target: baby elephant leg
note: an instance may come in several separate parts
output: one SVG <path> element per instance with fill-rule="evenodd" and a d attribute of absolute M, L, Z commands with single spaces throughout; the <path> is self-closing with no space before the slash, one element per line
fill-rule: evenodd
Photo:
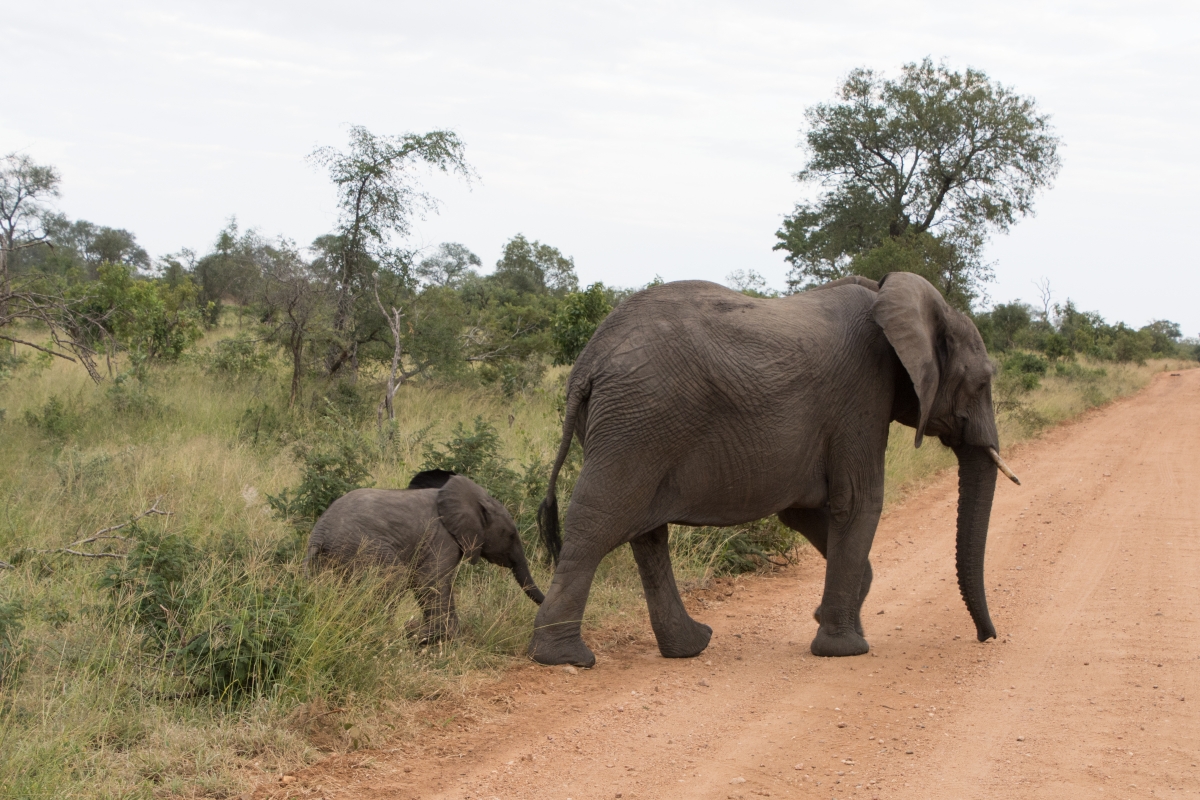
<path fill-rule="evenodd" d="M 418 644 L 424 645 L 434 643 L 441 640 L 454 638 L 458 631 L 458 623 L 453 594 L 453 571 L 433 583 L 417 588 L 416 593 L 418 602 L 422 611 L 422 618 L 416 633 Z"/>

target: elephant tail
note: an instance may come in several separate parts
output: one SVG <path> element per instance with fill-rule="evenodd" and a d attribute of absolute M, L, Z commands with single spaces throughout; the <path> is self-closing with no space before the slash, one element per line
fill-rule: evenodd
<path fill-rule="evenodd" d="M 558 475 L 568 455 L 575 430 L 577 417 L 580 407 L 590 393 L 590 381 L 580 381 L 577 385 L 569 383 L 562 437 L 547 487 L 547 495 L 538 508 L 537 519 L 539 533 L 553 563 L 557 566 L 562 546 L 556 488 Z"/>

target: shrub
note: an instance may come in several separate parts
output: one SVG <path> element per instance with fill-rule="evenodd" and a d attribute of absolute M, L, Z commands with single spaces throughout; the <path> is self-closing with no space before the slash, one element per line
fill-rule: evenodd
<path fill-rule="evenodd" d="M 673 550 L 683 559 L 704 564 L 715 574 L 738 574 L 762 569 L 780 560 L 789 561 L 791 553 L 802 537 L 796 532 L 779 522 L 777 518 L 771 517 L 733 528 L 699 527 L 672 538 Z"/>
<path fill-rule="evenodd" d="M 287 432 L 287 424 L 283 414 L 273 405 L 264 402 L 246 409 L 243 413 L 238 425 L 238 435 L 240 439 L 256 446 L 281 442 Z"/>
<path fill-rule="evenodd" d="M 546 370 L 545 364 L 535 355 L 523 360 L 508 359 L 492 364 L 485 364 L 478 372 L 480 380 L 487 384 L 495 383 L 499 385 L 505 397 L 510 398 L 528 389 L 536 386 L 541 382 Z"/>
<path fill-rule="evenodd" d="M 161 401 L 150 392 L 144 380 L 131 371 L 117 375 L 106 391 L 106 396 L 111 406 L 116 412 L 142 418 L 161 415 L 163 408 Z"/>
<path fill-rule="evenodd" d="M 259 375 L 266 371 L 271 361 L 271 354 L 261 346 L 259 341 L 244 334 L 218 342 L 209 352 L 205 361 L 206 371 L 215 374 L 237 377 Z"/>
<path fill-rule="evenodd" d="M 300 485 L 294 491 L 285 489 L 277 496 L 267 496 L 268 504 L 282 517 L 302 524 L 315 522 L 336 499 L 355 489 L 373 485 L 365 457 L 365 447 L 361 439 L 348 435 L 342 435 L 314 446 L 297 446 L 296 457 L 303 463 L 303 473 Z"/>
<path fill-rule="evenodd" d="M 1103 368 L 1087 368 L 1076 362 L 1055 364 L 1055 374 L 1059 377 L 1072 381 L 1087 382 L 1093 382 L 1107 376 L 1107 370 Z"/>
<path fill-rule="evenodd" d="M 137 540 L 124 562 L 110 565 L 99 581 L 100 588 L 108 590 L 117 614 L 127 614 L 142 633 L 165 645 L 168 641 L 172 627 L 181 630 L 197 600 L 185 591 L 185 579 L 190 571 L 200 560 L 200 554 L 192 544 L 178 536 L 145 531 L 135 525 L 130 529 L 130 535 Z"/>
<path fill-rule="evenodd" d="M 293 580 L 266 587 L 253 585 L 246 575 L 228 584 L 230 593 L 221 599 L 220 607 L 205 630 L 191 637 L 178 651 L 189 684 L 194 693 L 216 697 L 229 703 L 264 692 L 283 678 L 295 644 L 298 621 L 306 610 Z"/>
<path fill-rule="evenodd" d="M 424 450 L 424 461 L 421 470 L 436 469 L 450 470 L 469 477 L 511 509 L 516 508 L 522 499 L 521 478 L 508 465 L 509 460 L 500 455 L 501 442 L 494 426 L 477 416 L 474 422 L 474 429 L 470 432 L 461 422 L 456 425 L 451 438 L 441 446 L 427 445 Z"/>
<path fill-rule="evenodd" d="M 569 293 L 564 300 L 554 318 L 552 332 L 555 350 L 554 355 L 554 365 L 572 364 L 578 357 L 599 325 L 612 310 L 605 293 L 603 283 L 594 283 L 586 291 Z"/>
<path fill-rule="evenodd" d="M 1022 390 L 1029 391 L 1035 389 L 1039 385 L 1041 376 L 1045 375 L 1049 367 L 1049 362 L 1044 358 L 1035 354 L 1022 352 L 1014 352 L 1005 359 L 1002 366 L 1002 372 L 1016 377 L 1017 384 Z"/>
<path fill-rule="evenodd" d="M 82 423 L 80 415 L 59 397 L 55 395 L 50 397 L 39 411 L 26 410 L 24 417 L 26 423 L 53 439 L 65 440 L 78 431 Z"/>

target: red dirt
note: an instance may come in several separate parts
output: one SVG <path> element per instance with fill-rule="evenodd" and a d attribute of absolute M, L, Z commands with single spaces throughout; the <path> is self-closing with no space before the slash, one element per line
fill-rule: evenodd
<path fill-rule="evenodd" d="M 809 653 L 824 564 L 816 555 L 772 576 L 732 582 L 689 597 L 689 609 L 716 631 L 709 649 L 696 660 L 659 658 L 648 629 L 640 642 L 600 655 L 594 671 L 531 666 L 512 669 L 485 693 L 488 709 L 459 731 L 434 736 L 408 752 L 360 752 L 327 760 L 281 783 L 259 786 L 256 797 L 396 798 L 1017 798 L 1196 796 L 1200 791 L 1200 502 L 1200 376 L 1200 370 L 1159 377 L 1142 393 L 1093 412 L 1005 455 L 1025 485 L 998 485 L 987 558 L 987 589 L 999 640 L 979 644 L 954 580 L 955 475 L 949 473 L 883 517 L 872 554 L 876 580 L 863 612 L 871 654 L 857 658 L 819 659 Z"/>

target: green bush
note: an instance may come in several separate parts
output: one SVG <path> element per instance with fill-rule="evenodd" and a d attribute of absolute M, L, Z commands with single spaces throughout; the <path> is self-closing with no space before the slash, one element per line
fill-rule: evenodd
<path fill-rule="evenodd" d="M 60 440 L 65 440 L 78 431 L 82 425 L 82 418 L 73 408 L 56 395 L 52 395 L 46 402 L 39 411 L 26 410 L 24 417 L 26 423 L 37 429 L 50 438 Z"/>
<path fill-rule="evenodd" d="M 771 517 L 733 528 L 698 527 L 672 537 L 672 548 L 678 558 L 706 564 L 713 574 L 737 574 L 759 570 L 773 563 L 790 560 L 791 553 L 802 537 L 796 532 L 779 522 L 777 518 Z"/>
<path fill-rule="evenodd" d="M 545 365 L 540 358 L 535 356 L 523 360 L 507 359 L 494 364 L 485 364 L 478 372 L 480 380 L 486 384 L 495 383 L 499 385 L 505 397 L 510 398 L 539 384 L 544 376 L 546 369 Z"/>
<path fill-rule="evenodd" d="M 158 416 L 163 412 L 162 402 L 150 392 L 145 381 L 130 373 L 123 373 L 116 376 L 106 391 L 106 396 L 113 410 L 118 413 L 143 418 Z"/>
<path fill-rule="evenodd" d="M 170 640 L 172 630 L 181 631 L 197 601 L 197 597 L 186 592 L 185 580 L 188 574 L 200 561 L 200 554 L 190 542 L 176 535 L 144 531 L 135 524 L 129 533 L 137 541 L 124 562 L 110 565 L 99 580 L 99 586 L 109 592 L 116 613 L 129 618 L 142 633 L 165 645 Z"/>
<path fill-rule="evenodd" d="M 205 360 L 205 368 L 209 373 L 236 377 L 253 376 L 261 374 L 267 370 L 271 361 L 271 353 L 263 347 L 258 340 L 242 333 L 235 337 L 221 341 L 211 348 Z"/>
<path fill-rule="evenodd" d="M 509 460 L 500 455 L 501 443 L 495 427 L 478 416 L 474 422 L 474 428 L 470 432 L 461 421 L 455 426 L 452 437 L 440 447 L 436 445 L 425 445 L 422 470 L 435 469 L 450 470 L 470 478 L 511 509 L 516 508 L 522 499 L 521 477 L 508 466 Z"/>
<path fill-rule="evenodd" d="M 296 456 L 303 464 L 303 473 L 300 485 L 293 490 L 284 489 L 278 496 L 267 496 L 268 503 L 282 518 L 305 525 L 315 522 L 334 501 L 352 490 L 373 485 L 365 455 L 365 444 L 360 438 L 342 434 L 313 446 L 297 446 Z"/>
<path fill-rule="evenodd" d="M 568 294 L 556 314 L 552 326 L 552 333 L 554 344 L 554 365 L 572 364 L 578 357 L 599 325 L 612 310 L 602 283 L 593 283 L 587 290 Z"/>
<path fill-rule="evenodd" d="M 1038 387 L 1041 377 L 1045 375 L 1049 367 L 1048 360 L 1036 354 L 1021 352 L 1013 352 L 1002 363 L 1002 372 L 1014 377 L 1018 386 L 1025 391 L 1030 391 Z"/>
<path fill-rule="evenodd" d="M 1087 368 L 1076 362 L 1060 363 L 1055 365 L 1055 374 L 1059 377 L 1072 381 L 1085 382 L 1094 382 L 1107 376 L 1107 370 L 1103 368 Z"/>
<path fill-rule="evenodd" d="M 285 439 L 288 428 L 284 414 L 274 405 L 263 402 L 246 409 L 239 421 L 238 438 L 255 446 L 278 443 Z"/>
<path fill-rule="evenodd" d="M 218 698 L 226 702 L 234 702 L 247 697 L 268 692 L 272 686 L 283 680 L 295 646 L 298 623 L 306 610 L 294 581 L 286 580 L 269 587 L 255 586 L 244 576 L 228 583 L 229 594 L 221 599 L 220 607 L 205 630 L 191 637 L 178 653 L 189 684 L 194 693 Z"/>

